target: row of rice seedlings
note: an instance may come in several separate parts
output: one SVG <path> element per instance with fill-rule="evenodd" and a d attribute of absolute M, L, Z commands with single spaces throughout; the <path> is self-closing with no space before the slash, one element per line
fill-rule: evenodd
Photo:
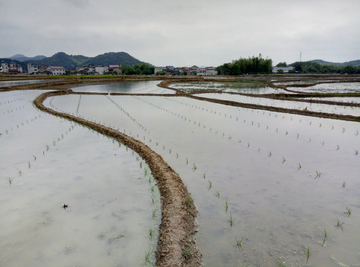
<path fill-rule="evenodd" d="M 41 115 L 37 115 L 39 116 L 35 116 L 35 117 L 30 119 L 31 122 L 33 122 L 38 119 L 41 118 Z M 4 131 L 7 135 L 11 130 L 12 131 L 15 129 L 12 127 L 11 126 L 9 131 L 9 129 L 5 129 Z M 16 128 L 19 129 L 21 125 L 22 126 L 25 126 L 25 122 L 24 122 L 17 124 Z M 29 122 L 29 120 L 27 120 L 26 123 L 27 125 Z M 0 133 L 0 137 L 2 134 L 3 133 Z"/>
<path fill-rule="evenodd" d="M 228 221 L 231 227 L 233 225 L 234 221 L 233 217 L 232 219 L 232 214 L 230 214 L 230 217 Z M 321 174 L 321 172 L 320 171 L 316 171 L 316 178 L 320 178 Z M 208 179 L 209 185 L 208 190 L 211 189 L 212 185 L 212 182 L 209 180 Z M 220 197 L 220 192 L 218 191 L 216 191 L 216 195 L 214 196 Z M 302 167 L 300 163 L 298 165 L 298 169 L 299 171 Z M 228 209 L 228 203 L 226 200 L 226 212 Z M 284 157 L 283 158 L 282 163 L 284 163 L 286 161 Z M 287 131 L 285 135 L 289 134 L 287 133 Z M 271 152 L 269 154 L 271 157 Z M 205 179 L 205 174 L 203 176 Z M 309 252 L 308 256 L 311 254 Z M 178 159 L 178 155 L 177 153 L 177 157 Z M 187 163 L 188 165 L 188 161 L 187 159 Z M 321 144 L 324 145 L 324 144 L 325 143 Z M 196 166 L 195 163 L 194 166 Z M 249 147 L 249 142 L 248 145 Z M 326 235 L 327 237 L 327 232 Z M 308 257 L 307 259 L 308 262 Z M 223 135 L 224 137 L 224 134 Z M 311 142 L 311 139 L 310 140 Z M 342 227 L 342 224 L 341 225 Z"/>
<path fill-rule="evenodd" d="M 20 111 L 26 107 L 24 106 L 18 106 L 20 107 L 16 107 L 15 109 L 9 109 L 5 111 L 4 110 L 2 114 L 4 114 L 2 115 L 9 114 L 15 111 L 16 113 L 16 111 Z"/>
<path fill-rule="evenodd" d="M 167 97 L 164 98 L 166 99 L 184 105 L 191 107 L 191 106 L 194 107 L 193 105 L 189 105 L 184 103 L 185 102 L 177 101 L 179 100 L 170 99 Z M 342 133 L 346 132 L 345 131 L 345 128 L 343 126 Z M 319 123 L 319 128 L 323 127 L 322 126 L 322 123 Z M 212 111 L 210 112 L 215 114 L 218 112 L 210 110 Z M 358 129 L 355 134 L 356 134 L 356 137 L 359 133 Z M 312 125 L 312 121 L 310 121 L 309 123 L 310 127 Z M 242 110 L 244 110 L 248 111 L 248 109 L 242 108 Z M 269 116 L 271 116 L 271 112 L 268 112 Z M 294 118 L 290 117 L 290 120 L 293 121 L 293 119 Z M 260 127 L 260 123 L 257 123 L 258 127 Z M 332 130 L 334 130 L 334 126 L 331 126 Z M 251 125 L 254 125 L 254 123 L 252 120 Z M 289 133 L 286 131 L 285 130 L 286 134 L 284 135 L 286 135 Z M 265 111 L 263 111 L 263 115 L 265 115 Z M 286 116 L 282 116 L 283 120 L 285 117 Z M 231 114 L 229 117 L 230 118 L 232 118 Z M 251 112 L 254 112 L 254 110 L 251 110 Z M 277 114 L 275 114 L 275 117 L 277 117 Z M 236 117 L 236 120 L 238 120 L 238 117 Z M 301 119 L 298 121 L 301 122 Z M 204 110 L 204 108 L 201 109 Z M 256 112 L 259 113 L 259 111 Z M 225 116 L 226 118 L 226 113 Z M 267 128 L 268 130 L 268 125 Z M 221 114 L 220 112 L 219 114 Z M 245 123 L 245 120 L 244 121 Z"/>

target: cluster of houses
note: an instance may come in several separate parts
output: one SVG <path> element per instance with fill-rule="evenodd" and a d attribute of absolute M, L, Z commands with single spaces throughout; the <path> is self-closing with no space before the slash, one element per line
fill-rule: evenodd
<path fill-rule="evenodd" d="M 110 65 L 106 66 L 98 65 L 96 66 L 91 64 L 87 66 L 82 67 L 70 68 L 66 70 L 63 66 L 50 66 L 42 65 L 39 67 L 38 65 L 34 65 L 30 63 L 27 64 L 27 71 L 23 69 L 21 65 L 17 64 L 13 61 L 11 61 L 10 64 L 1 61 L 0 69 L 0 73 L 9 74 L 22 74 L 26 73 L 30 75 L 63 75 L 67 74 L 72 75 L 92 75 L 115 74 L 122 74 L 121 68 L 117 65 Z"/>
<path fill-rule="evenodd" d="M 22 66 L 17 64 L 13 61 L 11 61 L 10 64 L 3 62 L 1 62 L 0 69 L 0 73 L 13 74 L 23 73 L 23 70 Z"/>
<path fill-rule="evenodd" d="M 155 74 L 159 72 L 160 72 L 166 75 L 213 75 L 217 75 L 217 72 L 214 67 L 212 67 L 200 68 L 194 65 L 195 66 L 189 67 L 178 67 L 176 68 L 172 66 L 160 67 L 155 67 L 155 71 L 154 72 Z"/>
<path fill-rule="evenodd" d="M 26 73 L 30 75 L 66 75 L 64 74 L 73 75 L 93 75 L 114 74 L 121 75 L 122 73 L 121 67 L 118 65 L 112 65 L 104 66 L 100 65 L 94 66 L 96 65 L 91 64 L 87 66 L 83 66 L 79 67 L 66 69 L 61 66 L 50 66 L 42 65 L 40 66 L 29 63 L 27 65 L 27 71 L 23 69 L 21 65 L 17 65 L 13 60 L 10 64 L 2 62 L 0 68 L 0 73 L 9 74 L 17 74 Z M 180 67 L 176 68 L 172 66 L 160 67 L 155 67 L 154 74 L 160 72 L 165 75 L 216 75 L 217 73 L 214 67 L 199 68 L 195 65 L 191 67 Z"/>

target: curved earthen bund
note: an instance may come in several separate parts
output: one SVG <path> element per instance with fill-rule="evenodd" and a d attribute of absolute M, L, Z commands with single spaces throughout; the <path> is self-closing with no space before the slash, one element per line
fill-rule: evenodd
<path fill-rule="evenodd" d="M 153 177 L 156 179 L 161 197 L 162 218 L 159 230 L 158 244 L 156 254 L 156 266 L 201 266 L 201 255 L 192 236 L 196 233 L 195 219 L 197 211 L 192 201 L 184 203 L 186 199 L 191 197 L 185 185 L 177 173 L 164 161 L 162 157 L 143 143 L 135 139 L 108 127 L 76 117 L 66 113 L 58 112 L 43 105 L 44 100 L 49 97 L 63 95 L 72 93 L 70 89 L 66 90 L 42 93 L 34 102 L 35 106 L 41 110 L 50 114 L 70 120 L 82 125 L 90 128 L 102 134 L 110 137 L 122 143 L 140 155 L 148 165 L 152 172 Z"/>

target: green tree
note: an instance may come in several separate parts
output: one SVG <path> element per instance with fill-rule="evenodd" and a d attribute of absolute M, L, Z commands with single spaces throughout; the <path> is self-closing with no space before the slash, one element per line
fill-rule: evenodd
<path fill-rule="evenodd" d="M 346 66 L 344 67 L 342 72 L 344 73 L 351 74 L 355 74 L 356 70 L 357 69 L 353 66 L 347 65 L 349 66 Z"/>
<path fill-rule="evenodd" d="M 281 62 L 277 64 L 276 67 L 287 67 L 287 63 L 285 62 Z"/>

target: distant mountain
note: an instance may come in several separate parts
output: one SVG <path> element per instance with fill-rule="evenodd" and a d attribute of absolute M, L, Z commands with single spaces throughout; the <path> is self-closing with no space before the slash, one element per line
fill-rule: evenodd
<path fill-rule="evenodd" d="M 46 56 L 40 55 L 38 55 L 34 57 L 28 57 L 24 55 L 20 54 L 17 54 L 11 57 L 9 57 L 9 59 L 16 60 L 21 62 L 29 60 L 43 60 L 41 59 L 46 58 Z"/>
<path fill-rule="evenodd" d="M 86 65 L 91 64 L 97 65 L 99 64 L 103 65 L 116 64 L 121 64 L 119 65 L 126 63 L 127 66 L 130 66 L 143 63 L 143 62 L 133 57 L 127 53 L 123 52 L 111 52 L 103 54 L 102 54 L 87 60 L 82 64 Z"/>
<path fill-rule="evenodd" d="M 68 55 L 63 52 L 59 52 L 51 57 L 47 57 L 40 60 L 28 60 L 27 62 L 34 64 L 41 65 L 54 66 L 61 66 L 65 68 L 70 68 L 70 67 L 74 68 L 78 66 L 85 66 L 91 64 L 97 65 L 122 64 L 126 63 L 128 67 L 137 64 L 144 63 L 139 60 L 124 52 L 112 52 L 99 55 L 95 57 L 88 57 L 81 55 Z"/>
<path fill-rule="evenodd" d="M 311 61 L 314 62 L 324 65 L 328 65 L 345 66 L 360 66 L 360 60 L 355 60 L 342 63 L 330 62 L 319 59 L 316 59 Z"/>

